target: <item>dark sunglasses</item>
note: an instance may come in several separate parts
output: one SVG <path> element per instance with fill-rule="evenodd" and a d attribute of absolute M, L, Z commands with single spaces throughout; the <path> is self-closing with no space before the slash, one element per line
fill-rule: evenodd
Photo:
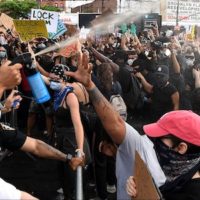
<path fill-rule="evenodd" d="M 185 56 L 186 59 L 190 59 L 193 60 L 194 58 L 194 56 Z"/>

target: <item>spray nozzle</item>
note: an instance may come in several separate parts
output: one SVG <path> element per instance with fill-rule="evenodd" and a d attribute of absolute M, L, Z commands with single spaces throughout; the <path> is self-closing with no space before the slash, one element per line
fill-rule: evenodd
<path fill-rule="evenodd" d="M 21 54 L 14 59 L 11 63 L 10 65 L 15 65 L 13 64 L 19 63 L 23 65 L 24 66 L 30 67 L 32 65 L 33 59 L 31 55 L 31 53 L 24 53 L 22 54 Z"/>

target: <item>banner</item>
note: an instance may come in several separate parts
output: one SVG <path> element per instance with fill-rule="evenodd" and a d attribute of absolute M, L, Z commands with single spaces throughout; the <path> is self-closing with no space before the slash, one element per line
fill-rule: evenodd
<path fill-rule="evenodd" d="M 54 39 L 65 33 L 67 30 L 66 26 L 65 26 L 61 20 L 58 20 L 58 24 L 57 31 L 56 33 L 49 33 L 49 37 L 50 39 Z"/>
<path fill-rule="evenodd" d="M 45 20 L 47 28 L 47 31 L 50 33 L 56 33 L 58 24 L 58 12 L 54 12 L 38 9 L 32 9 L 31 12 L 31 20 Z"/>
<path fill-rule="evenodd" d="M 45 21 L 43 20 L 13 20 L 16 30 L 17 31 L 19 35 L 21 40 L 24 41 L 29 41 L 35 38 L 39 37 L 43 37 L 47 38 L 48 36 L 47 30 L 46 28 Z"/>
<path fill-rule="evenodd" d="M 60 13 L 60 19 L 64 24 L 73 25 L 78 25 L 79 23 L 79 15 L 76 13 Z"/>
<path fill-rule="evenodd" d="M 164 9 L 166 13 L 164 14 L 163 12 L 163 15 L 166 16 L 162 19 L 167 22 L 176 22 L 177 18 L 178 17 L 178 23 L 179 22 L 193 23 L 198 24 L 200 19 L 200 1 L 194 0 L 186 0 L 188 1 L 182 0 L 178 0 L 180 1 L 174 0 L 166 0 L 166 9 Z M 177 17 L 177 8 L 178 10 L 178 15 Z M 179 5 L 178 3 L 179 1 Z"/>

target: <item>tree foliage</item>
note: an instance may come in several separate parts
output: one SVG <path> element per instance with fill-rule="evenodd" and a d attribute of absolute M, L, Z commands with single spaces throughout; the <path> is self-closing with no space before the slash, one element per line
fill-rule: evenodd
<path fill-rule="evenodd" d="M 60 12 L 61 11 L 58 7 L 46 5 L 46 6 L 41 7 L 41 9 L 51 11 Z"/>
<path fill-rule="evenodd" d="M 21 18 L 19 17 L 26 18 L 28 17 L 28 13 L 30 13 L 32 7 L 33 8 L 37 8 L 38 5 L 36 1 L 34 0 L 2 0 L 0 4 L 0 12 L 3 12 L 16 19 Z"/>
<path fill-rule="evenodd" d="M 0 0 L 0 12 L 2 12 L 7 14 L 13 18 L 15 19 L 24 18 L 28 18 L 28 16 L 30 13 L 32 8 L 38 8 L 40 7 L 37 0 L 2 0 L 2 1 Z M 40 9 L 51 11 L 60 11 L 60 9 L 54 6 L 44 6 Z"/>

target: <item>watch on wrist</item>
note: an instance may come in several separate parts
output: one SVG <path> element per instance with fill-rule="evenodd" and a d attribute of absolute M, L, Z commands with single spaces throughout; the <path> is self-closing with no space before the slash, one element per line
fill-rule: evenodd
<path fill-rule="evenodd" d="M 66 162 L 72 161 L 70 160 L 74 157 L 70 154 L 67 154 L 66 157 Z"/>

